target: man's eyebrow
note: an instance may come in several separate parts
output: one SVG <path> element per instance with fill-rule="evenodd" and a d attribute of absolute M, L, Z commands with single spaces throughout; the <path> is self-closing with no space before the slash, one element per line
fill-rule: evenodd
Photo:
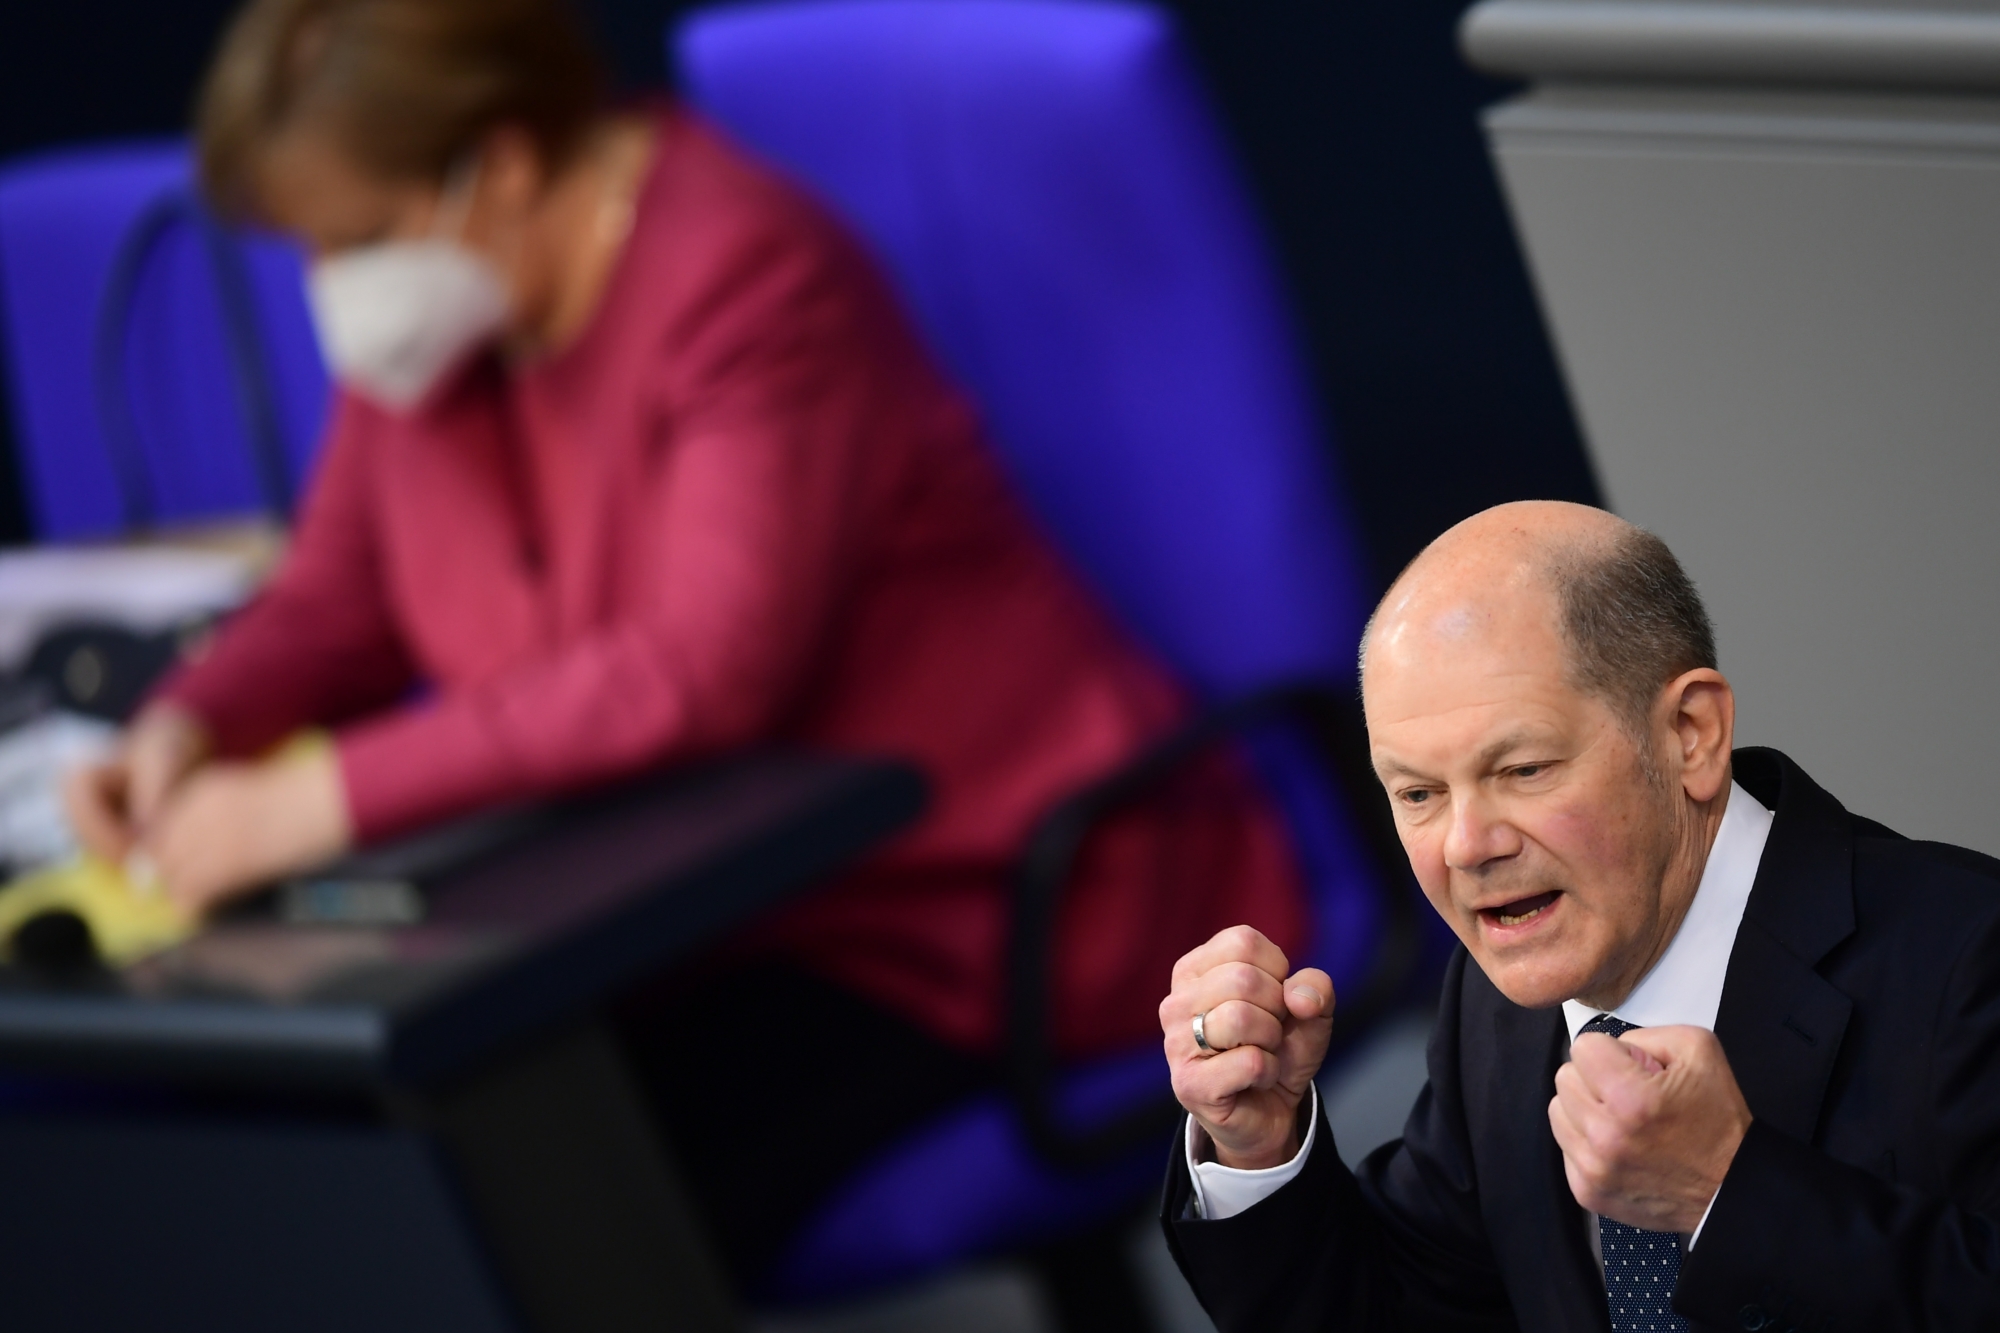
<path fill-rule="evenodd" d="M 1507 734 L 1486 745 L 1478 753 L 1478 762 L 1483 767 L 1490 766 L 1502 756 L 1511 751 L 1537 742 L 1540 738 L 1528 731 L 1515 731 Z"/>
<path fill-rule="evenodd" d="M 1482 767 L 1492 765 L 1502 756 L 1515 749 L 1539 743 L 1543 738 L 1530 731 L 1515 731 L 1507 734 L 1484 746 L 1477 754 L 1477 761 Z M 1383 777 L 1400 776 L 1428 779 L 1430 775 L 1393 758 L 1386 758 L 1376 765 L 1378 774 Z"/>
<path fill-rule="evenodd" d="M 1397 760 L 1391 759 L 1385 759 L 1377 768 L 1378 774 L 1383 777 L 1394 775 L 1421 778 L 1429 776 Z"/>

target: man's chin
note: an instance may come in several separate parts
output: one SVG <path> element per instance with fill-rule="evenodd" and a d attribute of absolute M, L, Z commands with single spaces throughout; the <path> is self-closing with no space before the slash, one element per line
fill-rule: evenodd
<path fill-rule="evenodd" d="M 1543 984 L 1509 985 L 1504 981 L 1496 980 L 1495 985 L 1508 1000 L 1520 1007 L 1530 1009 L 1545 1009 L 1554 1007 L 1573 997 L 1573 988 Z"/>
<path fill-rule="evenodd" d="M 1564 964 L 1562 959 L 1518 955 L 1511 951 L 1496 957 L 1489 950 L 1473 950 L 1474 957 L 1489 980 L 1509 1001 L 1523 1008 L 1542 1009 L 1558 1005 L 1588 987 L 1588 973 Z"/>

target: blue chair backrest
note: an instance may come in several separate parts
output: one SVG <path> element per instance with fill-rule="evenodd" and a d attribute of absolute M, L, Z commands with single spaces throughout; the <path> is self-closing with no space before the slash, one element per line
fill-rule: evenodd
<path fill-rule="evenodd" d="M 328 383 L 304 303 L 298 254 L 285 243 L 221 229 L 197 204 L 186 143 L 155 141 L 49 153 L 11 163 L 0 174 L 0 346 L 4 346 L 18 455 L 35 532 L 44 539 L 88 538 L 140 527 L 263 511 L 283 516 L 318 443 Z"/>
<path fill-rule="evenodd" d="M 722 8 L 690 16 L 671 43 L 682 89 L 698 109 L 841 213 L 893 276 L 936 352 L 977 403 L 1017 483 L 1062 546 L 1132 629 L 1210 698 L 1228 697 L 1292 676 L 1351 683 L 1369 584 L 1258 231 L 1211 116 L 1167 18 L 1143 5 L 1042 0 L 819 0 Z M 1354 826 L 1305 767 L 1267 749 L 1259 756 L 1279 790 L 1315 886 L 1320 932 L 1314 955 L 1341 981 L 1359 971 L 1375 933 L 1372 863 Z"/>
<path fill-rule="evenodd" d="M 709 10 L 688 21 L 678 44 L 683 88 L 702 111 L 834 205 L 888 266 L 937 352 L 978 403 L 1020 484 L 1065 548 L 1138 631 L 1205 692 L 1226 696 L 1293 674 L 1350 677 L 1367 588 L 1258 232 L 1204 102 L 1163 15 L 1138 5 L 1047 0 L 838 0 Z"/>

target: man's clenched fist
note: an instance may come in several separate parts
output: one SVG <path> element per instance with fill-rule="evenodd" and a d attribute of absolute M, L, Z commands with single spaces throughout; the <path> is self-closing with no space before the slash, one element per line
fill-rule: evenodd
<path fill-rule="evenodd" d="M 1698 1227 L 1753 1119 L 1718 1040 L 1708 1030 L 1684 1025 L 1637 1029 L 1615 1039 L 1600 1033 L 1583 1033 L 1573 1044 L 1570 1061 L 1558 1069 L 1549 1115 L 1573 1194 L 1586 1209 L 1642 1229 L 1690 1234 Z"/>
<path fill-rule="evenodd" d="M 1289 1162 L 1301 1148 L 1296 1111 L 1327 1051 L 1334 998 L 1328 974 L 1312 967 L 1292 974 L 1284 952 L 1248 925 L 1229 928 L 1177 961 L 1171 991 L 1160 1007 L 1165 1049 L 1177 1098 L 1209 1135 L 1220 1163 L 1234 1168 L 1261 1169 Z M 1202 1051 L 1194 1039 L 1193 1018 L 1204 1014 L 1203 1032 L 1210 1051 Z"/>

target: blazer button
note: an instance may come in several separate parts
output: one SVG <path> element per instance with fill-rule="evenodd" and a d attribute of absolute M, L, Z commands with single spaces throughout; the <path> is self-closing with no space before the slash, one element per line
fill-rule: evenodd
<path fill-rule="evenodd" d="M 1739 1314 L 1741 1327 L 1751 1333 L 1755 1333 L 1768 1327 L 1774 1322 L 1767 1312 L 1757 1304 L 1743 1306 Z"/>

